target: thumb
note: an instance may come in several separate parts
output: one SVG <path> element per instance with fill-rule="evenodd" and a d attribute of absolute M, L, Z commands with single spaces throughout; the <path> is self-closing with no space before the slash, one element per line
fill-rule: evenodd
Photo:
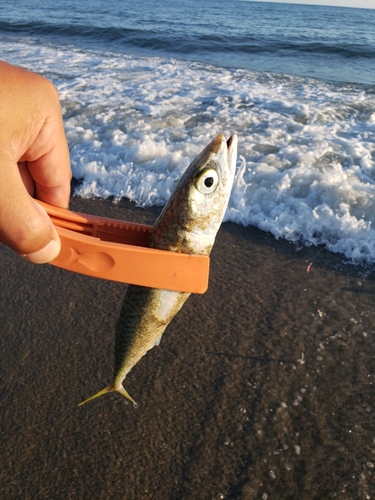
<path fill-rule="evenodd" d="M 59 237 L 47 213 L 28 193 L 19 175 L 12 176 L 11 172 L 15 172 L 14 168 L 7 171 L 8 176 L 5 183 L 0 183 L 0 191 L 2 191 L 0 198 L 0 242 L 5 244 L 31 262 L 36 263 L 44 263 L 49 262 L 58 256 L 61 246 Z"/>

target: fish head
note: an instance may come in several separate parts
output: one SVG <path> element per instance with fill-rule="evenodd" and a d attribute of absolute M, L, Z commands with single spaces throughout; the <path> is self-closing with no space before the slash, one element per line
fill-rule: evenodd
<path fill-rule="evenodd" d="M 204 149 L 189 166 L 179 181 L 168 202 L 155 225 L 149 246 L 157 248 L 193 254 L 209 255 L 218 230 L 225 214 L 233 184 L 237 157 L 237 135 L 233 134 L 227 141 L 223 134 L 219 134 Z"/>
<path fill-rule="evenodd" d="M 237 136 L 233 134 L 227 142 L 223 134 L 219 134 L 214 139 L 201 153 L 194 161 L 189 168 L 187 174 L 187 178 L 190 175 L 188 202 L 190 206 L 189 216 L 195 227 L 208 232 L 217 231 L 223 219 L 227 206 L 232 188 L 235 170 L 237 154 Z"/>

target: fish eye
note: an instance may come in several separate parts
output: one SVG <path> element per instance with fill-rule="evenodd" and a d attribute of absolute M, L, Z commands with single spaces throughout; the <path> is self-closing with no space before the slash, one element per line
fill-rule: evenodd
<path fill-rule="evenodd" d="M 202 172 L 196 181 L 196 187 L 199 192 L 206 195 L 212 193 L 216 188 L 218 184 L 219 179 L 216 170 L 212 169 L 207 169 Z"/>

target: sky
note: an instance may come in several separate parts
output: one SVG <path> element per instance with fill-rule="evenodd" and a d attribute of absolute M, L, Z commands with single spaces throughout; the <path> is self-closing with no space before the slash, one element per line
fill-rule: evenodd
<path fill-rule="evenodd" d="M 375 0 L 256 0 L 259 1 L 271 1 L 285 3 L 311 4 L 319 5 L 348 7 L 369 8 L 375 8 Z"/>

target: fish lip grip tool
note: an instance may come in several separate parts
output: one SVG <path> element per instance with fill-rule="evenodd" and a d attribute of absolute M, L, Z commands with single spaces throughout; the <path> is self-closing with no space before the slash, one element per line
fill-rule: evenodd
<path fill-rule="evenodd" d="M 108 280 L 148 287 L 202 294 L 206 292 L 208 286 L 209 266 L 209 257 L 200 255 L 190 255 L 176 252 L 147 248 L 147 242 L 152 230 L 152 226 L 85 214 L 55 207 L 37 200 L 40 205 L 46 210 L 56 228 L 61 240 L 61 250 L 59 255 L 51 264 L 74 272 Z"/>

